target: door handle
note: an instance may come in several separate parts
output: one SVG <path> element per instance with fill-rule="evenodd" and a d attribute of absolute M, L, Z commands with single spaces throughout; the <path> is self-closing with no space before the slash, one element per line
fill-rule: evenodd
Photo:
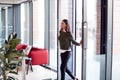
<path fill-rule="evenodd" d="M 83 37 L 82 35 L 83 45 L 83 49 L 87 49 L 87 34 L 88 30 L 87 21 L 84 21 L 82 27 L 83 25 L 82 30 L 82 31 Z"/>

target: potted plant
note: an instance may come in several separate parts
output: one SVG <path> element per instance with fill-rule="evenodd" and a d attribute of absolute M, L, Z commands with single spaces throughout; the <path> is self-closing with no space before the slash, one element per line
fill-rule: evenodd
<path fill-rule="evenodd" d="M 21 52 L 16 50 L 16 46 L 20 43 L 21 39 L 17 38 L 17 34 L 18 33 L 14 32 L 9 35 L 7 40 L 5 40 L 3 47 L 0 48 L 0 76 L 2 76 L 2 78 L 0 78 L 0 80 L 15 80 L 15 78 L 11 76 L 8 76 L 8 73 L 18 74 L 17 73 L 15 70 L 16 69 L 21 65 L 19 64 L 21 60 L 21 59 L 18 58 L 25 56 L 21 53 Z"/>

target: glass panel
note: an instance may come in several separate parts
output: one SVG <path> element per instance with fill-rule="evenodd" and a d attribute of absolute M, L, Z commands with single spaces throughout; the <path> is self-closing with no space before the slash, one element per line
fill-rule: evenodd
<path fill-rule="evenodd" d="M 104 80 L 105 76 L 104 78 L 105 74 L 105 54 L 102 55 L 100 51 L 100 47 L 101 31 L 101 0 L 93 0 L 92 2 L 89 0 L 87 0 L 87 13 L 88 29 L 88 42 L 87 57 L 87 62 L 86 77 L 87 80 Z"/>
<path fill-rule="evenodd" d="M 101 55 L 100 52 L 100 41 L 101 33 L 100 35 L 101 29 L 101 0 L 93 0 L 92 2 L 89 0 L 87 0 L 87 14 L 88 30 L 88 36 L 87 45 L 88 43 L 87 47 L 87 51 L 86 64 L 86 80 L 104 80 L 105 70 L 105 54 Z M 76 37 L 78 41 L 80 40 L 82 36 L 81 35 L 81 25 L 82 25 L 81 21 L 83 16 L 82 17 L 82 13 L 81 6 L 82 8 L 81 4 L 82 6 L 82 0 L 77 0 L 77 10 L 76 25 L 77 23 L 76 28 Z M 80 46 L 79 48 L 78 46 L 76 49 L 76 62 L 77 60 L 76 69 L 76 76 L 81 80 L 81 58 L 82 54 L 80 54 L 81 50 Z"/>
<path fill-rule="evenodd" d="M 29 4 L 28 3 L 25 3 L 21 4 L 21 41 L 22 39 L 21 43 L 25 43 L 28 44 L 29 42 Z"/>
<path fill-rule="evenodd" d="M 104 59 L 105 55 L 101 55 L 100 52 L 100 33 L 101 17 L 101 13 L 100 15 L 101 11 L 101 1 L 99 0 L 93 0 L 92 2 L 89 0 L 87 0 L 87 12 L 88 28 L 88 42 L 87 57 L 87 64 L 86 75 L 86 79 L 89 80 L 101 80 L 100 77 L 101 74 L 99 73 L 103 70 L 102 69 L 104 70 L 105 67 L 101 66 L 104 64 Z M 102 80 L 104 80 L 103 78 Z M 104 75 L 104 72 L 103 73 Z"/>
<path fill-rule="evenodd" d="M 45 0 L 35 0 L 37 1 L 33 1 L 33 46 L 40 47 L 40 48 L 44 48 L 44 37 L 45 35 L 44 36 L 45 30 L 45 19 L 44 21 L 45 17 L 45 7 L 44 3 L 45 5 Z"/>
<path fill-rule="evenodd" d="M 77 0 L 76 3 L 77 3 L 76 6 L 76 39 L 78 43 L 81 39 L 82 37 L 82 0 Z M 81 68 L 82 66 L 81 67 L 82 61 L 82 56 L 81 52 L 82 54 L 82 50 L 81 46 L 76 46 L 76 77 L 80 79 L 79 80 L 81 79 Z"/>
<path fill-rule="evenodd" d="M 59 24 L 58 28 L 60 28 L 58 30 L 60 30 L 61 21 L 64 19 L 67 19 L 70 27 L 70 31 L 72 32 L 74 38 L 74 31 L 73 33 L 74 29 L 73 22 L 74 21 L 73 18 L 73 0 L 60 0 L 59 3 L 60 1 L 59 6 Z M 74 64 L 73 60 L 73 56 L 76 54 L 72 53 L 74 51 L 71 51 L 71 55 L 67 65 L 68 69 L 74 74 L 73 65 L 74 67 L 73 63 Z M 60 62 L 59 66 L 59 70 L 60 68 L 61 63 L 60 52 L 59 53 L 58 57 L 59 55 L 59 64 Z M 67 73 L 66 78 L 66 80 L 70 80 L 71 79 L 70 75 L 69 77 Z M 58 32 L 59 35 L 59 31 Z"/>
<path fill-rule="evenodd" d="M 5 40 L 5 11 L 2 6 L 1 8 L 0 6 L 0 47 L 4 45 L 2 45 L 4 38 Z"/>
<path fill-rule="evenodd" d="M 0 5 L 0 45 L 1 47 L 3 42 L 6 38 L 7 40 L 8 35 L 12 32 L 12 26 L 13 28 L 12 23 L 12 6 L 10 5 Z"/>
<path fill-rule="evenodd" d="M 10 7 L 8 7 L 8 34 L 12 33 L 13 28 L 12 23 L 13 23 L 12 16 L 13 13 L 11 12 L 13 11 L 12 8 L 13 10 L 12 6 Z"/>
<path fill-rule="evenodd" d="M 46 72 L 41 73 L 45 76 L 41 76 L 41 79 L 46 79 L 44 80 L 51 79 L 56 79 L 57 77 L 57 73 L 54 72 L 54 69 L 57 70 L 57 0 L 35 0 L 37 1 L 33 1 L 33 46 L 35 46 L 41 48 L 45 48 L 49 50 L 48 53 L 48 59 L 49 65 L 44 65 L 43 63 L 42 67 L 47 70 L 44 71 Z M 49 12 L 50 13 L 45 13 L 45 12 Z M 50 75 L 46 75 L 46 73 L 48 74 Z M 48 6 L 50 7 L 45 7 Z M 46 17 L 47 15 L 47 19 Z M 51 3 L 48 3 L 49 2 Z M 49 69 L 46 69 L 47 68 Z"/>
<path fill-rule="evenodd" d="M 49 34 L 50 32 L 49 37 L 50 37 L 49 39 L 49 43 L 50 57 L 50 66 L 51 66 L 56 69 L 54 70 L 57 70 L 57 0 L 51 0 L 50 3 L 50 25 Z"/>
<path fill-rule="evenodd" d="M 113 8 L 113 56 L 112 69 L 112 80 L 120 80 L 120 75 L 119 77 L 120 71 L 120 35 L 117 35 L 120 33 L 119 29 L 120 31 L 120 14 L 119 16 L 120 12 L 120 4 L 119 6 L 120 2 L 119 0 L 114 0 L 113 5 L 114 5 Z"/>
<path fill-rule="evenodd" d="M 68 19 L 68 18 L 69 13 L 68 15 L 69 9 L 68 7 L 70 5 L 68 4 L 69 0 L 61 0 L 60 5 L 60 17 L 61 21 L 63 19 Z"/>

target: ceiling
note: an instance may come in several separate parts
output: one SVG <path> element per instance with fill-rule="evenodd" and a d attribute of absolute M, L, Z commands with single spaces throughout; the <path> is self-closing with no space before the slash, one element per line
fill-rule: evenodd
<path fill-rule="evenodd" d="M 0 5 L 0 8 L 8 7 L 12 7 L 12 5 Z"/>
<path fill-rule="evenodd" d="M 0 0 L 0 4 L 19 4 L 24 2 L 33 1 L 31 0 Z"/>

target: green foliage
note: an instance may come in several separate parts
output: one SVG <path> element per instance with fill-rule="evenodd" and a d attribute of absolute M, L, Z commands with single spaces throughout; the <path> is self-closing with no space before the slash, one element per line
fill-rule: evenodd
<path fill-rule="evenodd" d="M 25 55 L 16 50 L 16 46 L 21 42 L 21 39 L 17 38 L 17 33 L 13 32 L 15 33 L 12 33 L 8 36 L 8 40 L 5 40 L 4 45 L 4 46 L 0 48 L 0 62 L 1 60 L 0 67 L 4 68 L 3 69 L 3 74 L 2 72 L 3 77 L 7 75 L 5 75 L 6 71 L 7 71 L 7 72 L 16 74 L 16 72 L 15 71 L 11 71 L 17 68 L 18 66 L 18 62 L 22 60 L 19 59 L 19 57 L 23 57 Z M 4 80 L 6 80 L 5 78 Z"/>
<path fill-rule="evenodd" d="M 9 73 L 15 74 L 19 74 L 18 73 L 14 71 L 10 71 Z"/>

